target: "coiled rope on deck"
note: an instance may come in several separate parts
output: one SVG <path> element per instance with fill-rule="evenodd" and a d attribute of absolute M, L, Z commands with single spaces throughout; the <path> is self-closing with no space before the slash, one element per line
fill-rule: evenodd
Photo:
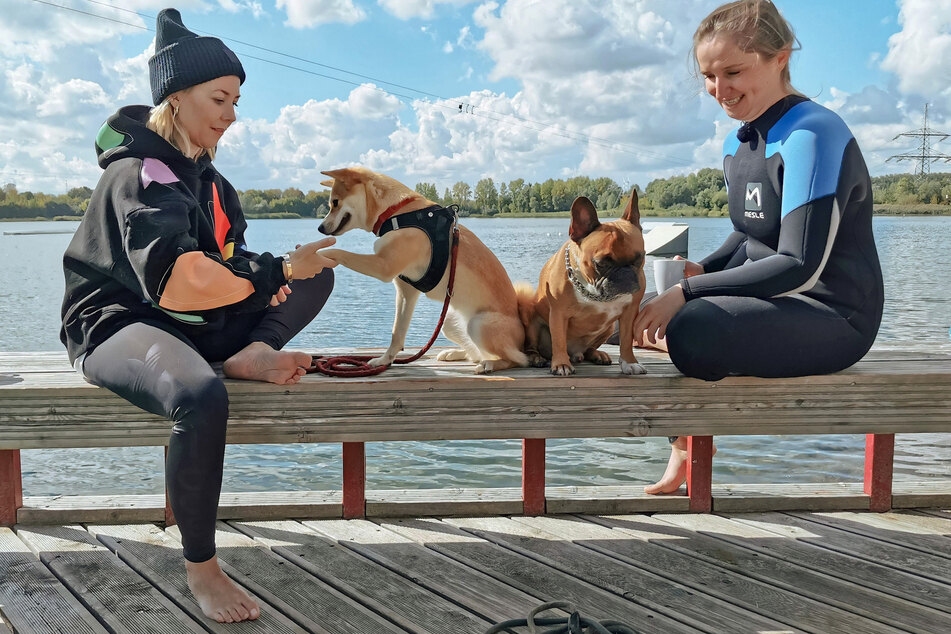
<path fill-rule="evenodd" d="M 527 619 L 514 619 L 498 623 L 485 632 L 485 634 L 495 634 L 511 630 L 516 627 L 528 627 L 530 634 L 636 634 L 636 630 L 620 622 L 605 620 L 600 622 L 581 616 L 576 607 L 568 601 L 555 601 L 542 604 L 532 610 Z M 546 617 L 540 619 L 536 617 L 538 613 L 553 609 L 563 609 L 570 613 L 567 618 Z M 537 626 L 547 626 L 556 624 L 556 628 L 541 631 L 536 629 Z"/>
<path fill-rule="evenodd" d="M 328 376 L 343 377 L 364 377 L 379 374 L 388 369 L 391 365 L 383 365 L 371 367 L 367 362 L 375 357 L 369 356 L 350 355 L 331 357 L 317 355 L 312 358 L 312 364 L 307 373 L 320 372 Z M 453 292 L 454 282 L 459 241 L 459 227 L 454 225 L 451 245 L 450 268 L 446 296 L 436 328 L 428 343 L 419 351 L 411 357 L 394 359 L 393 364 L 407 364 L 415 361 L 422 357 L 432 346 L 438 337 L 445 319 Z"/>

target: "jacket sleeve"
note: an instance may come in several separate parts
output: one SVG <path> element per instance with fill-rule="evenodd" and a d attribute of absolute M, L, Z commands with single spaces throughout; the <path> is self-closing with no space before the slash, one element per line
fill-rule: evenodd
<path fill-rule="evenodd" d="M 135 291 L 145 299 L 165 309 L 178 312 L 201 312 L 226 306 L 239 311 L 264 309 L 284 281 L 281 261 L 266 253 L 252 257 L 238 256 L 223 261 L 220 253 L 201 250 L 193 220 L 198 212 L 191 200 L 175 189 L 149 183 L 149 187 L 163 187 L 154 193 L 142 190 L 124 192 L 123 200 L 115 201 L 116 209 L 124 209 L 124 250 L 136 286 Z"/>

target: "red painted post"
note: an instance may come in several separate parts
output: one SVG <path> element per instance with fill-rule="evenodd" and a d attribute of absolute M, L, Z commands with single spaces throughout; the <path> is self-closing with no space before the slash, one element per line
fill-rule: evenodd
<path fill-rule="evenodd" d="M 886 512 L 891 509 L 894 450 L 894 434 L 866 434 L 864 489 L 865 494 L 869 496 L 870 510 L 874 512 Z"/>
<path fill-rule="evenodd" d="M 0 450 L 0 526 L 13 526 L 17 519 L 17 510 L 23 506 L 20 452 L 17 448 L 9 450 Z"/>
<path fill-rule="evenodd" d="M 365 496 L 366 474 L 365 447 L 364 442 L 343 442 L 343 518 L 348 519 L 362 518 L 366 516 Z"/>
<path fill-rule="evenodd" d="M 165 523 L 166 527 L 170 527 L 176 525 L 176 520 L 171 506 L 167 488 L 166 486 L 165 491 Z M 167 462 L 168 446 L 164 446 L 164 453 L 166 464 Z"/>
<path fill-rule="evenodd" d="M 545 488 L 545 461 L 546 439 L 523 439 L 522 458 L 522 480 L 523 514 L 530 516 L 544 515 L 546 509 Z"/>
<path fill-rule="evenodd" d="M 687 441 L 688 458 L 687 463 L 687 487 L 689 499 L 689 508 L 690 512 L 707 513 L 712 512 L 712 455 L 713 441 L 712 436 L 688 436 Z"/>

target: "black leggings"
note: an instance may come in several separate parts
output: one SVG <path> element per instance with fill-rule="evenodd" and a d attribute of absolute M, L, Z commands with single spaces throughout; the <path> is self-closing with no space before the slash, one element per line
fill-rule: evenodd
<path fill-rule="evenodd" d="M 140 321 L 126 326 L 95 348 L 84 360 L 82 370 L 89 382 L 108 389 L 148 412 L 166 417 L 174 423 L 169 441 L 166 463 L 166 485 L 172 509 L 181 531 L 185 559 L 198 564 L 215 556 L 215 525 L 221 485 L 229 404 L 225 385 L 208 363 L 226 359 L 252 342 L 262 341 L 279 350 L 309 323 L 323 307 L 333 287 L 333 270 L 326 269 L 314 278 L 295 281 L 287 301 L 264 311 L 234 316 L 221 333 L 198 338 L 191 329 L 176 332 Z"/>
<path fill-rule="evenodd" d="M 670 322 L 667 329 L 666 340 L 671 361 L 684 375 L 711 381 L 734 375 L 765 377 L 791 377 L 832 373 L 848 368 L 862 358 L 872 345 L 877 331 L 862 332 L 835 310 L 813 299 L 800 295 L 766 299 L 726 296 L 698 298 L 687 303 Z"/>

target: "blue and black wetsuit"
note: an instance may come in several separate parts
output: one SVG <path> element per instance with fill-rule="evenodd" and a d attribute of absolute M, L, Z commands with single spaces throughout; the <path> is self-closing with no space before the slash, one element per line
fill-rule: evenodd
<path fill-rule="evenodd" d="M 801 96 L 789 95 L 729 137 L 724 145 L 724 167 L 733 231 L 719 249 L 700 262 L 706 273 L 682 281 L 686 304 L 671 321 L 666 332 L 671 361 L 686 375 L 713 381 L 731 375 L 778 377 L 828 373 L 847 368 L 863 357 L 876 338 L 883 311 L 883 281 L 872 230 L 872 194 L 870 178 L 858 145 L 845 123 L 833 112 Z"/>

